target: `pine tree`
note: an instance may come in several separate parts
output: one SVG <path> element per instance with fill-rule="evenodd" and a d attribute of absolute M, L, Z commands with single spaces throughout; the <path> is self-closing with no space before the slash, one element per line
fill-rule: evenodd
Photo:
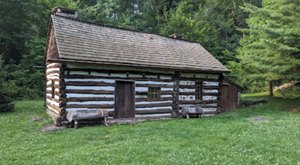
<path fill-rule="evenodd" d="M 271 0 L 264 0 L 261 8 L 248 4 L 243 8 L 250 13 L 250 17 L 247 21 L 249 28 L 240 30 L 245 34 L 241 42 L 241 46 L 238 51 L 240 62 L 239 64 L 232 64 L 233 68 L 240 78 L 240 80 L 244 86 L 251 86 L 257 88 L 258 83 L 262 85 L 261 87 L 265 86 L 267 81 L 270 82 L 270 90 L 273 82 L 276 81 L 285 82 L 299 80 L 300 78 L 300 31 L 300 1 L 296 0 L 284 1 L 286 0 L 279 0 L 275 1 Z M 272 89 L 269 94 L 272 95 Z"/>
<path fill-rule="evenodd" d="M 291 81 L 299 81 L 300 77 L 300 29 L 299 31 L 300 23 L 300 2 L 297 0 L 289 0 L 291 1 L 279 0 L 275 1 L 269 0 L 263 0 L 262 7 L 258 7 L 248 4 L 245 6 L 244 10 L 250 13 L 250 17 L 247 21 L 249 28 L 240 30 L 245 34 L 241 42 L 241 46 L 238 51 L 238 58 L 240 59 L 240 63 L 233 63 L 232 68 L 234 69 L 243 85 L 254 88 L 263 88 L 269 81 L 270 89 L 270 95 L 273 95 L 272 86 L 274 81 L 286 82 Z"/>
<path fill-rule="evenodd" d="M 4 85 L 5 81 L 4 83 L 4 79 L 6 76 L 6 74 L 4 69 L 2 60 L 2 56 L 0 54 L 0 112 L 5 112 L 12 111 L 13 109 L 13 105 L 10 98 L 7 95 L 6 89 Z"/>

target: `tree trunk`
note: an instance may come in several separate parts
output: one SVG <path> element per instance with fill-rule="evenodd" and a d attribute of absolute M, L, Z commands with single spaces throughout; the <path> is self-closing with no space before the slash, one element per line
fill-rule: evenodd
<path fill-rule="evenodd" d="M 271 79 L 269 82 L 269 94 L 272 98 L 273 94 L 273 81 Z"/>

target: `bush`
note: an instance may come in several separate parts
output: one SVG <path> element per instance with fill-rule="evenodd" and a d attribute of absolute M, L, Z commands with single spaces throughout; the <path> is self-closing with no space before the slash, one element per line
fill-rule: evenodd
<path fill-rule="evenodd" d="M 298 86 L 294 86 L 294 87 L 283 89 L 280 91 L 282 95 L 286 98 L 290 98 L 291 99 L 300 97 L 300 87 Z"/>

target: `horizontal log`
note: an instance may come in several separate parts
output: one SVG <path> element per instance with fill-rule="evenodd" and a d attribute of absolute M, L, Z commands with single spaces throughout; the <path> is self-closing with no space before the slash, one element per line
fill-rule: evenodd
<path fill-rule="evenodd" d="M 156 101 L 172 101 L 173 97 L 162 97 L 158 100 Z M 142 101 L 150 101 L 151 99 L 150 100 L 147 98 L 135 98 L 136 103 L 137 102 Z"/>
<path fill-rule="evenodd" d="M 115 84 L 113 83 L 101 82 L 87 81 L 85 82 L 65 82 L 65 85 L 70 86 L 113 86 L 114 88 Z"/>
<path fill-rule="evenodd" d="M 205 104 L 218 103 L 218 101 L 216 100 L 207 100 L 209 101 L 203 100 L 179 100 L 179 104 Z"/>
<path fill-rule="evenodd" d="M 46 96 L 46 98 L 56 102 L 60 102 L 60 100 L 55 98 L 49 97 L 51 96 Z"/>
<path fill-rule="evenodd" d="M 172 91 L 171 91 L 161 91 L 160 94 L 163 95 L 172 95 L 176 93 Z M 139 95 L 146 95 L 149 93 L 145 91 L 136 91 L 136 94 Z"/>
<path fill-rule="evenodd" d="M 153 110 L 136 110 L 136 113 L 137 115 L 142 114 L 159 114 L 166 113 L 170 113 L 173 111 L 170 109 L 157 109 Z"/>
<path fill-rule="evenodd" d="M 142 104 L 136 105 L 136 108 L 144 108 L 159 107 L 171 106 L 174 104 L 170 103 L 154 103 L 152 104 Z"/>
<path fill-rule="evenodd" d="M 47 66 L 47 68 L 52 68 L 61 67 L 63 65 L 60 63 L 48 63 Z"/>
<path fill-rule="evenodd" d="M 221 108 L 218 106 L 212 105 L 208 105 L 202 104 L 204 105 L 198 105 L 202 108 Z"/>
<path fill-rule="evenodd" d="M 139 119 L 143 119 L 152 120 L 166 118 L 171 118 L 171 114 L 165 113 L 167 114 L 161 114 L 159 115 L 153 114 L 153 116 L 150 115 L 152 114 L 146 115 L 147 114 L 143 115 L 136 115 L 135 118 Z"/>
<path fill-rule="evenodd" d="M 204 86 L 201 88 L 206 89 L 219 89 L 219 86 Z"/>
<path fill-rule="evenodd" d="M 56 88 L 54 90 L 54 94 L 60 96 L 63 90 L 59 89 L 60 88 Z M 46 89 L 46 93 L 52 94 L 52 90 L 48 89 Z M 60 90 L 59 91 L 55 90 L 56 89 Z"/>
<path fill-rule="evenodd" d="M 72 104 L 70 105 L 66 105 L 66 108 L 100 108 L 98 109 L 105 108 L 114 108 L 114 105 L 112 104 L 105 104 L 91 105 L 86 105 L 76 104 Z"/>
<path fill-rule="evenodd" d="M 58 104 L 59 109 L 60 108 L 63 108 L 66 104 L 65 100 L 64 99 L 62 100 L 55 101 L 52 99 L 51 98 L 48 102 L 46 99 L 47 103 L 49 103 L 51 105 L 58 106 L 56 105 L 55 104 Z M 52 104 L 50 101 L 54 101 L 56 103 L 54 104 Z M 57 100 L 56 98 L 55 100 Z"/>
<path fill-rule="evenodd" d="M 170 88 L 174 88 L 174 85 L 164 84 L 137 84 L 134 86 L 139 87 L 155 87 Z"/>
<path fill-rule="evenodd" d="M 62 93 L 60 92 L 54 91 L 54 95 L 56 95 L 60 97 L 61 97 Z M 52 91 L 46 90 L 46 94 L 51 94 L 52 96 Z"/>
<path fill-rule="evenodd" d="M 52 74 L 59 74 L 60 76 L 61 72 L 56 70 L 52 70 L 50 71 L 46 71 L 46 75 L 49 76 Z"/>
<path fill-rule="evenodd" d="M 195 85 L 179 85 L 179 88 L 184 88 L 191 89 L 195 89 Z"/>
<path fill-rule="evenodd" d="M 205 81 L 214 82 L 218 82 L 221 80 L 217 79 L 205 78 L 190 78 L 180 77 L 179 80 L 182 81 Z"/>
<path fill-rule="evenodd" d="M 82 97 L 78 98 L 78 97 L 76 98 L 67 98 L 67 101 L 70 102 L 70 101 L 74 102 L 78 102 L 93 101 L 114 101 L 114 98 L 102 97 Z"/>
<path fill-rule="evenodd" d="M 114 91 L 100 90 L 74 90 L 68 89 L 64 91 L 66 92 L 64 93 L 71 93 L 86 94 L 114 94 Z"/>
<path fill-rule="evenodd" d="M 141 74 L 141 75 L 145 74 L 147 76 L 152 75 L 169 76 L 170 76 L 171 78 L 172 74 L 168 73 L 154 73 L 147 71 L 140 71 L 139 69 L 137 70 L 132 70 L 124 72 L 124 70 L 116 69 L 112 70 L 112 69 L 103 70 L 105 69 L 99 69 L 83 68 L 67 68 L 64 70 L 71 71 L 77 71 L 94 72 L 102 73 L 119 74 L 127 74 L 129 71 L 129 74 Z"/>
<path fill-rule="evenodd" d="M 49 104 L 46 103 L 47 108 L 48 108 L 53 111 L 54 110 L 55 111 L 59 114 L 61 111 L 61 109 L 59 107 Z"/>
<path fill-rule="evenodd" d="M 195 95 L 197 93 L 193 92 L 179 92 L 179 95 Z"/>
<path fill-rule="evenodd" d="M 51 80 L 56 81 L 62 82 L 62 79 L 58 77 L 59 78 L 50 78 L 46 77 L 46 81 L 53 81 Z"/>
<path fill-rule="evenodd" d="M 61 97 L 63 93 L 61 92 L 63 91 L 57 92 L 59 91 L 54 91 L 54 95 Z M 46 94 L 51 94 L 52 96 L 52 91 L 48 90 L 46 90 Z"/>
<path fill-rule="evenodd" d="M 56 84 L 56 85 L 53 86 L 55 88 L 60 88 L 61 86 Z M 46 87 L 52 87 L 52 85 L 53 84 L 47 84 Z"/>
<path fill-rule="evenodd" d="M 220 93 L 216 93 L 210 92 L 207 92 L 203 93 L 203 96 L 218 96 L 222 94 Z"/>
<path fill-rule="evenodd" d="M 220 100 L 216 99 L 212 99 L 208 100 L 204 100 L 207 101 L 218 101 L 219 104 L 220 102 Z"/>
<path fill-rule="evenodd" d="M 169 79 L 165 79 L 149 78 L 136 78 L 132 77 L 126 78 L 119 77 L 105 76 L 101 76 L 85 75 L 66 75 L 63 77 L 70 79 L 74 78 L 75 79 L 110 79 L 127 80 L 141 80 L 139 81 L 148 80 L 160 82 L 172 82 L 174 81 L 170 79 L 168 80 Z"/>

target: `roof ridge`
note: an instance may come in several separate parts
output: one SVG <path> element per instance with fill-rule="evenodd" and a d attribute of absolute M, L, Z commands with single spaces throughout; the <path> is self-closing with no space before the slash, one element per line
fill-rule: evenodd
<path fill-rule="evenodd" d="M 202 46 L 200 42 L 193 41 L 185 39 L 176 38 L 168 37 L 170 36 L 165 36 L 160 34 L 145 32 L 140 31 L 132 29 L 127 28 L 119 27 L 108 25 L 97 23 L 92 22 L 84 20 L 82 20 L 78 18 L 72 18 L 59 15 L 51 14 L 51 15 L 67 19 L 80 22 L 89 24 L 102 27 L 110 28 L 115 29 L 128 31 L 140 33 L 144 34 L 148 34 L 155 35 L 169 39 L 173 39 L 174 40 L 187 42 L 199 44 Z"/>

